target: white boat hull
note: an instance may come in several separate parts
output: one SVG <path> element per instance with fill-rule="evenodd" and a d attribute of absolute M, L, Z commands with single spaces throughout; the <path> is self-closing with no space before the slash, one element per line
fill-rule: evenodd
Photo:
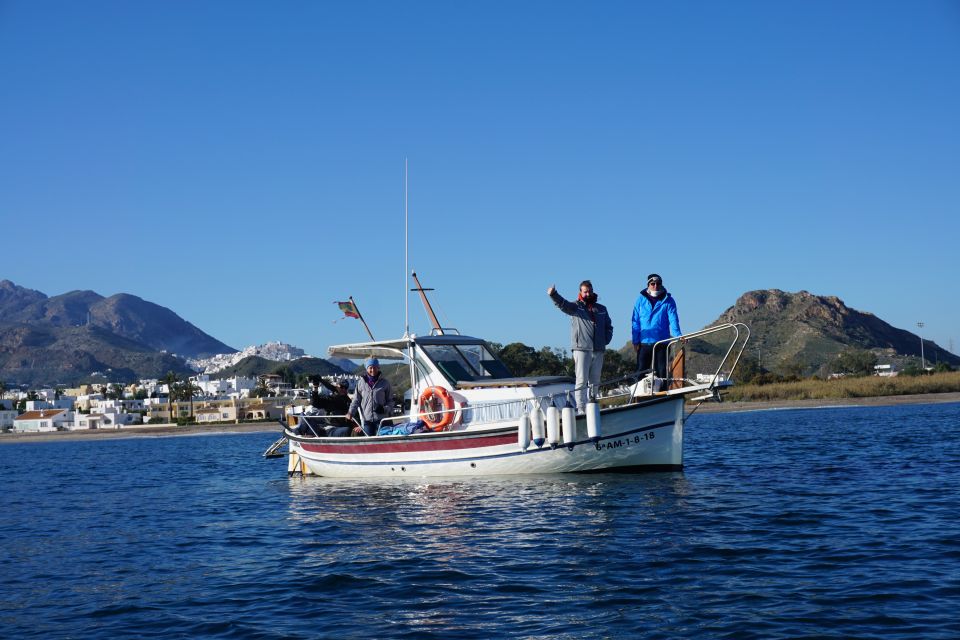
<path fill-rule="evenodd" d="M 674 395 L 601 411 L 600 436 L 596 441 L 587 438 L 586 420 L 581 416 L 577 421 L 576 439 L 572 447 L 562 444 L 554 448 L 546 444 L 541 447 L 532 444 L 523 452 L 518 444 L 517 423 L 504 423 L 449 432 L 357 438 L 306 438 L 288 432 L 290 451 L 312 474 L 331 477 L 444 476 L 464 476 L 613 471 L 666 471 L 683 469 L 684 395 Z"/>

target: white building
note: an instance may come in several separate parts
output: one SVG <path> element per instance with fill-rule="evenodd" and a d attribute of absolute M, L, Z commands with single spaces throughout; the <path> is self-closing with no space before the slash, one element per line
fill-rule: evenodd
<path fill-rule="evenodd" d="M 699 373 L 695 375 L 695 380 L 697 384 L 709 384 L 713 380 L 714 374 L 707 374 Z M 717 375 L 717 384 L 728 382 L 728 376 L 722 373 Z"/>
<path fill-rule="evenodd" d="M 66 429 L 73 417 L 72 413 L 62 409 L 53 409 L 47 410 L 43 409 L 38 411 L 29 411 L 15 418 L 13 428 L 16 431 L 26 432 L 53 431 L 60 429 Z"/>
<path fill-rule="evenodd" d="M 145 410 L 145 400 L 129 399 L 120 400 L 112 399 L 99 399 L 97 400 L 91 400 L 89 409 L 93 413 L 104 413 L 110 411 L 120 412 L 141 411 Z"/>
<path fill-rule="evenodd" d="M 114 409 L 110 409 L 103 413 L 77 414 L 76 419 L 69 428 L 74 430 L 93 429 L 119 429 L 125 426 L 138 424 L 142 424 L 142 418 L 140 414 L 136 414 L 119 412 Z"/>
<path fill-rule="evenodd" d="M 893 364 L 879 364 L 874 366 L 874 375 L 882 377 L 896 377 L 898 374 L 898 372 Z"/>
<path fill-rule="evenodd" d="M 200 389 L 203 397 L 208 398 L 217 398 L 221 399 L 245 397 L 250 391 L 256 387 L 256 379 L 239 376 L 222 379 L 213 379 L 207 374 L 199 374 L 190 378 L 191 382 Z"/>
<path fill-rule="evenodd" d="M 48 399 L 29 400 L 25 402 L 25 411 L 37 411 L 49 409 L 62 409 L 69 410 L 73 409 L 75 398 L 70 396 L 62 396 L 57 400 L 52 396 Z"/>

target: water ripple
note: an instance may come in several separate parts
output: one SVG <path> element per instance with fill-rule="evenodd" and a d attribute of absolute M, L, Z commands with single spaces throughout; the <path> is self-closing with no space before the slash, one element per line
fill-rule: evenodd
<path fill-rule="evenodd" d="M 9 481 L 0 501 L 5 544 L 0 549 L 0 633 L 3 637 L 442 638 L 774 637 L 949 638 L 960 636 L 955 610 L 960 599 L 960 463 L 960 404 L 700 415 L 688 424 L 685 473 L 461 479 L 340 480 L 285 477 L 282 463 L 260 459 L 272 434 L 0 445 L 0 474 Z"/>

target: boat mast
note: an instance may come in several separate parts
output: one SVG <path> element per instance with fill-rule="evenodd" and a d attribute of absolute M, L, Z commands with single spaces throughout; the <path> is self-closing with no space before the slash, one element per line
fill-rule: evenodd
<path fill-rule="evenodd" d="M 409 272 L 408 261 L 408 159 L 405 157 L 404 174 L 404 212 L 405 216 L 404 227 L 404 281 L 403 285 L 404 291 L 405 320 L 404 337 L 409 336 L 409 297 L 406 290 L 407 286 L 406 273 Z"/>
<path fill-rule="evenodd" d="M 439 335 L 445 335 L 443 330 L 425 294 L 426 291 L 431 291 L 434 289 L 426 289 L 422 287 L 416 273 L 412 271 L 412 277 L 416 284 L 416 288 L 410 290 L 419 292 L 421 299 L 435 330 L 437 331 Z"/>
<path fill-rule="evenodd" d="M 403 287 L 404 291 L 405 323 L 404 338 L 409 338 L 409 297 L 407 289 L 408 285 L 406 273 L 409 273 L 408 260 L 408 158 L 404 159 L 404 165 L 404 279 Z M 408 371 L 411 393 L 410 412 L 411 420 L 415 413 L 415 406 L 417 395 L 415 361 L 416 354 L 413 342 L 407 341 Z"/>

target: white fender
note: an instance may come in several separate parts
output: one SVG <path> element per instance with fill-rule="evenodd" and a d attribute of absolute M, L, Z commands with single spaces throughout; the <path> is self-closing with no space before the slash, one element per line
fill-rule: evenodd
<path fill-rule="evenodd" d="M 519 417 L 518 434 L 518 445 L 521 451 L 525 451 L 528 449 L 530 442 L 530 425 L 528 416 L 524 413 Z"/>
<path fill-rule="evenodd" d="M 595 442 L 599 440 L 600 436 L 600 411 L 599 404 L 594 402 L 589 402 L 586 406 L 586 414 L 588 437 Z"/>
<path fill-rule="evenodd" d="M 556 448 L 559 442 L 560 434 L 560 418 L 559 411 L 556 407 L 551 405 L 547 408 L 546 413 L 547 442 L 552 448 Z"/>
<path fill-rule="evenodd" d="M 562 432 L 564 444 L 572 448 L 576 439 L 576 419 L 575 410 L 571 407 L 564 407 L 561 413 L 562 421 Z"/>
<path fill-rule="evenodd" d="M 529 417 L 531 428 L 531 440 L 538 448 L 542 447 L 545 441 L 544 425 L 543 412 L 538 408 L 534 408 L 529 413 Z"/>

